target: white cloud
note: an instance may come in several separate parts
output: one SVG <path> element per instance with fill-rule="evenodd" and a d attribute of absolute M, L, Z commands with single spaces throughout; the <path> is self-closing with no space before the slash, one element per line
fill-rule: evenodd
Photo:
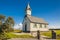
<path fill-rule="evenodd" d="M 47 27 L 51 28 L 55 28 L 53 29 L 60 28 L 60 26 L 58 25 L 50 25 Z"/>
<path fill-rule="evenodd" d="M 15 24 L 14 27 L 14 29 L 18 29 L 22 30 L 22 23 L 18 23 L 20 24 Z"/>

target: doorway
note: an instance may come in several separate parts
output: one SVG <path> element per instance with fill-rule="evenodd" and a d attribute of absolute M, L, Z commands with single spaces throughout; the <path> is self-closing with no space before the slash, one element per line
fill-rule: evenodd
<path fill-rule="evenodd" d="M 27 24 L 25 24 L 25 32 L 27 32 Z"/>

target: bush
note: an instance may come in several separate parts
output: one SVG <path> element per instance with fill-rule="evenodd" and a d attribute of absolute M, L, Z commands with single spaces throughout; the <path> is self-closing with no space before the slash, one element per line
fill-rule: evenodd
<path fill-rule="evenodd" d="M 0 34 L 0 40 L 7 40 L 7 38 L 6 34 L 2 33 L 4 34 Z"/>

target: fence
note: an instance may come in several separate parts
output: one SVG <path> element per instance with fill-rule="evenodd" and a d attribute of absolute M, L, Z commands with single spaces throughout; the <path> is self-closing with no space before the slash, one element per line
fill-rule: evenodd
<path fill-rule="evenodd" d="M 40 31 L 38 29 L 37 34 L 37 39 L 40 40 L 56 40 L 56 33 L 53 29 L 51 32 L 52 32 L 52 37 L 50 38 L 45 38 L 42 36 L 40 36 Z"/>

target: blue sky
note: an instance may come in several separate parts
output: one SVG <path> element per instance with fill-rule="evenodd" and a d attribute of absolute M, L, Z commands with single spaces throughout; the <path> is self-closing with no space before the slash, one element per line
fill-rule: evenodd
<path fill-rule="evenodd" d="M 7 16 L 6 17 L 10 16 L 13 17 L 13 18 L 15 22 L 15 24 L 17 24 L 22 23 L 25 13 L 25 9 L 28 3 L 29 1 L 30 3 L 30 4 L 32 11 L 32 16 L 36 16 L 37 17 L 42 18 L 48 22 L 49 23 L 49 27 L 51 27 L 55 26 L 56 28 L 60 28 L 60 0 L 0 0 L 0 14 Z"/>

